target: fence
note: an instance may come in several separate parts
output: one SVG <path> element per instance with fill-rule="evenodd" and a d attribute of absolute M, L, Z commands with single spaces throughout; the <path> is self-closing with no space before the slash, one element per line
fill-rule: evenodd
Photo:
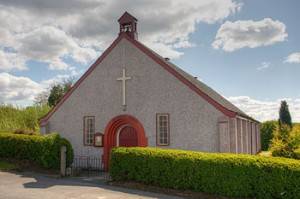
<path fill-rule="evenodd" d="M 74 156 L 73 162 L 70 169 L 70 175 L 75 176 L 85 175 L 90 176 L 98 176 L 103 175 L 104 171 L 104 168 L 102 160 L 100 157 L 82 156 Z"/>

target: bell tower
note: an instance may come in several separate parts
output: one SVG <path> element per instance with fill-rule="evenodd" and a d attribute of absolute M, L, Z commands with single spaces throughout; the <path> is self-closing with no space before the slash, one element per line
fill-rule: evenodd
<path fill-rule="evenodd" d="M 119 35 L 123 33 L 125 33 L 130 37 L 133 39 L 137 40 L 138 39 L 137 26 L 137 19 L 131 15 L 126 11 L 118 20 L 120 26 L 120 30 Z"/>

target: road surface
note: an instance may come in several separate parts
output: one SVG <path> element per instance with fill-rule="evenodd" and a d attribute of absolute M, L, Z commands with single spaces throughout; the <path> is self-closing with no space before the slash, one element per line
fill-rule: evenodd
<path fill-rule="evenodd" d="M 34 173 L 19 173 L 1 172 L 0 170 L 0 199 L 126 199 L 181 199 L 178 197 L 165 195 L 163 194 L 153 193 L 130 189 L 112 186 L 105 184 L 104 181 L 93 181 L 89 182 L 80 178 L 57 178 Z"/>

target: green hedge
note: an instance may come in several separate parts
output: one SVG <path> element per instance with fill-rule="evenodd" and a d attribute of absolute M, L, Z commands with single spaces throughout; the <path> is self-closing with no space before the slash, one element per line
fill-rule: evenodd
<path fill-rule="evenodd" d="M 12 158 L 20 160 L 28 160 L 32 161 L 45 168 L 59 169 L 60 165 L 60 147 L 64 144 L 67 148 L 67 164 L 71 165 L 73 158 L 73 150 L 71 145 L 66 139 L 62 138 L 56 133 L 49 134 L 44 136 L 38 135 L 27 135 L 7 133 L 0 133 L 0 157 L 5 158 Z"/>
<path fill-rule="evenodd" d="M 287 198 L 300 199 L 300 161 L 283 158 L 263 157 L 251 155 L 221 154 L 196 152 L 177 150 L 170 150 L 154 148 L 116 148 L 112 150 L 110 165 L 110 174 L 113 180 L 122 181 L 134 181 L 157 186 L 185 190 L 191 190 L 200 192 L 211 193 L 218 195 L 233 197 L 252 197 L 265 199 L 272 198 Z"/>

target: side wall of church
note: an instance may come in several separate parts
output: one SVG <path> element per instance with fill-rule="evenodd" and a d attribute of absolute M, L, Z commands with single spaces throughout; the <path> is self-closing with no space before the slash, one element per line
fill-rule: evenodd
<path fill-rule="evenodd" d="M 84 146 L 83 141 L 83 116 L 95 116 L 95 126 L 96 132 L 104 133 L 106 126 L 111 119 L 122 114 L 128 114 L 133 116 L 141 122 L 145 130 L 149 146 L 156 146 L 156 113 L 168 113 L 170 118 L 170 144 L 165 148 L 173 148 L 214 152 L 220 151 L 219 142 L 218 118 L 225 116 L 218 110 L 163 68 L 125 39 L 123 39 L 83 82 L 79 86 L 53 115 L 50 119 L 47 127 L 50 132 L 57 132 L 71 141 L 76 155 L 100 156 L 103 149 L 90 146 Z M 127 109 L 123 112 L 122 101 L 122 82 L 115 80 L 122 76 L 122 68 L 126 68 L 126 76 L 131 76 L 130 80 L 126 81 L 126 93 Z"/>
<path fill-rule="evenodd" d="M 260 128 L 258 123 L 247 119 L 239 117 L 234 118 L 221 117 L 219 120 L 220 147 L 220 152 L 241 153 L 250 154 L 254 154 L 258 153 L 261 149 L 260 132 Z"/>
<path fill-rule="evenodd" d="M 260 131 L 259 124 L 256 122 L 243 118 L 238 117 L 234 119 L 236 124 L 237 128 L 233 131 L 236 136 L 234 137 L 238 140 L 237 141 L 235 146 L 237 146 L 236 151 L 236 153 L 257 154 L 261 150 L 260 135 Z"/>

